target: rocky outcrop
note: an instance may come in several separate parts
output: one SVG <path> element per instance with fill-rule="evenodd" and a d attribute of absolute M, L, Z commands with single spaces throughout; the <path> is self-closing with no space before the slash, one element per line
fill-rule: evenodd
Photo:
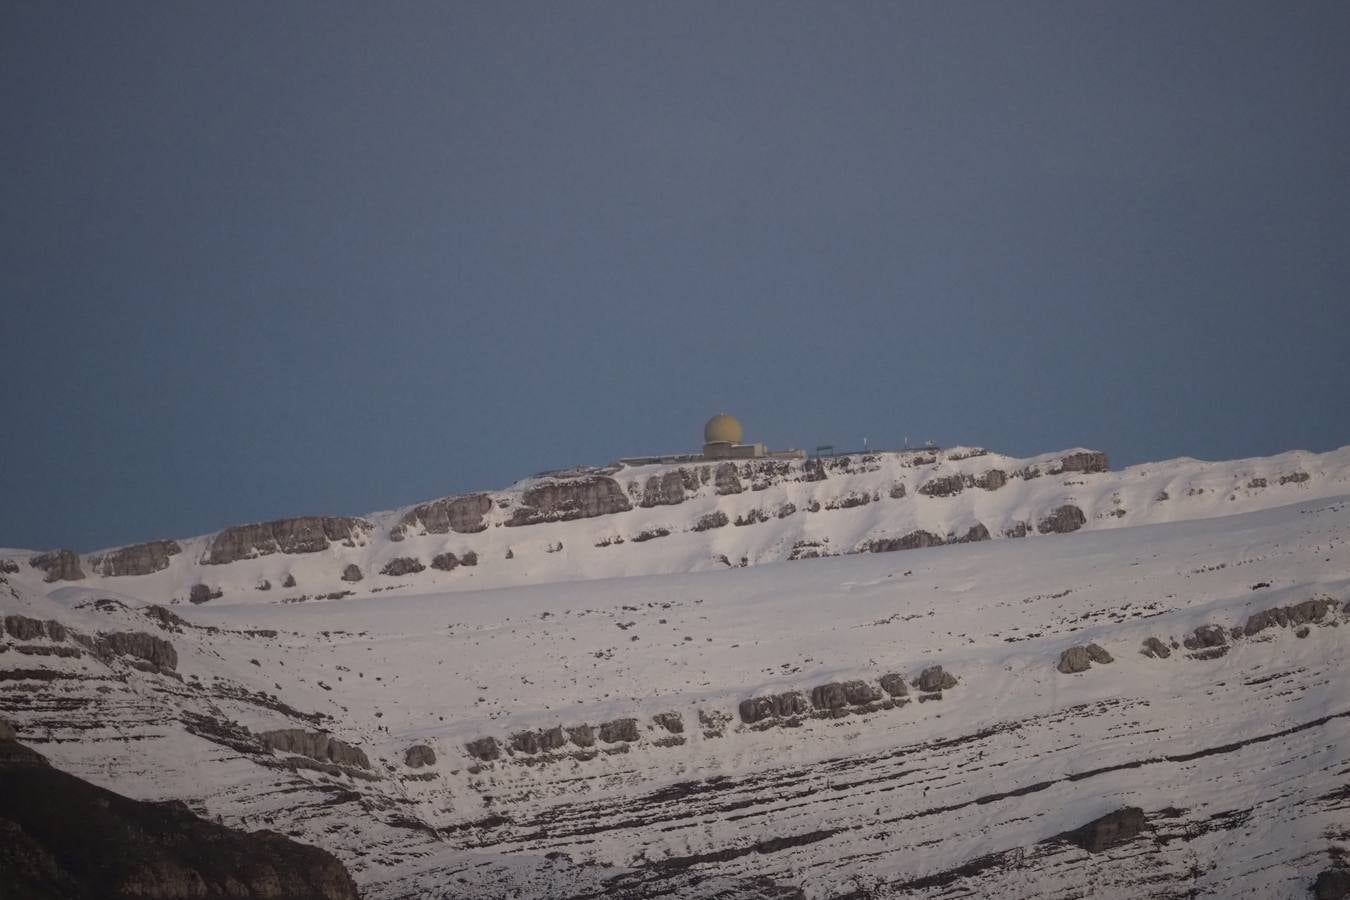
<path fill-rule="evenodd" d="M 483 761 L 491 761 L 500 757 L 501 748 L 497 738 L 490 736 L 486 736 L 467 742 L 465 748 L 470 756 Z"/>
<path fill-rule="evenodd" d="M 446 552 L 435 555 L 430 564 L 430 568 L 442 571 L 451 571 L 460 565 L 460 560 L 453 552 Z"/>
<path fill-rule="evenodd" d="M 555 726 L 550 728 L 533 731 L 520 731 L 511 736 L 510 746 L 512 751 L 531 754 L 561 749 L 567 743 L 568 737 L 561 726 Z"/>
<path fill-rule="evenodd" d="M 426 567 L 415 557 L 398 557 L 385 564 L 381 571 L 382 575 L 398 577 L 423 572 Z"/>
<path fill-rule="evenodd" d="M 358 900 L 358 889 L 341 863 L 327 852 L 269 831 L 242 833 L 198 818 L 181 802 L 150 803 L 132 800 L 50 767 L 42 756 L 13 741 L 0 738 L 0 836 L 0 879 L 4 896 L 36 900 L 128 900 L 290 898 L 297 900 Z"/>
<path fill-rule="evenodd" d="M 33 556 L 29 561 L 31 566 L 46 573 L 45 582 L 72 581 L 85 579 L 85 574 L 81 568 L 79 556 L 73 551 L 66 549 L 56 549 Z"/>
<path fill-rule="evenodd" d="M 865 681 L 853 680 L 854 681 L 827 683 L 812 688 L 811 699 L 813 707 L 819 710 L 836 710 L 852 705 L 864 705 L 882 700 L 882 691 L 875 686 Z"/>
<path fill-rule="evenodd" d="M 735 464 L 730 462 L 723 462 L 716 467 L 714 478 L 714 487 L 716 495 L 732 495 L 741 493 L 744 489 L 738 475 Z"/>
<path fill-rule="evenodd" d="M 9 615 L 4 617 L 3 623 L 5 633 L 19 641 L 27 641 L 48 636 L 46 625 L 40 620 L 20 615 Z M 51 625 L 59 625 L 52 621 Z"/>
<path fill-rule="evenodd" d="M 1059 837 L 1091 853 L 1098 853 L 1126 843 L 1141 833 L 1146 823 L 1146 819 L 1143 810 L 1137 807 L 1124 807 L 1085 824 L 1074 830 L 1063 833 Z"/>
<path fill-rule="evenodd" d="M 1102 473 L 1109 471 L 1108 459 L 1105 453 L 1090 451 L 1086 451 L 1067 455 L 1061 458 L 1058 465 L 1051 468 L 1048 474 L 1055 475 L 1066 473 L 1079 473 L 1083 474 Z"/>
<path fill-rule="evenodd" d="M 1328 612 L 1336 609 L 1337 601 L 1329 598 L 1318 598 L 1287 606 L 1274 608 L 1255 613 L 1248 617 L 1242 632 L 1248 637 L 1268 628 L 1297 626 L 1322 621 Z"/>
<path fill-rule="evenodd" d="M 318 552 L 327 549 L 333 541 L 353 548 L 374 526 L 364 519 L 349 517 L 298 517 L 263 523 L 256 523 L 228 528 L 216 534 L 212 539 L 201 561 L 203 564 L 216 565 L 278 553 L 299 554 Z"/>
<path fill-rule="evenodd" d="M 678 505 L 686 499 L 686 493 L 696 492 L 700 485 L 699 477 L 696 471 L 682 468 L 649 477 L 644 485 L 639 506 L 645 508 L 650 508 L 663 505 Z"/>
<path fill-rule="evenodd" d="M 1080 508 L 1071 504 L 1066 504 L 1057 508 L 1038 523 L 1037 530 L 1041 533 L 1057 533 L 1062 534 L 1074 532 L 1082 527 L 1086 522 L 1086 517 Z"/>
<path fill-rule="evenodd" d="M 1340 868 L 1328 868 L 1317 874 L 1311 888 L 1312 896 L 1317 900 L 1345 900 L 1350 897 L 1350 869 Z"/>
<path fill-rule="evenodd" d="M 875 538 L 864 543 L 860 548 L 859 552 L 881 553 L 941 546 L 946 543 L 946 539 L 940 536 L 924 530 L 916 530 L 901 537 L 889 538 Z"/>
<path fill-rule="evenodd" d="M 168 568 L 172 556 L 182 553 L 180 545 L 174 540 L 159 540 L 119 548 L 90 558 L 89 563 L 95 575 L 110 577 L 148 575 Z"/>
<path fill-rule="evenodd" d="M 214 590 L 205 584 L 199 583 L 194 585 L 190 588 L 189 595 L 189 601 L 194 604 L 200 604 L 205 603 L 211 600 L 220 598 L 223 594 L 218 588 Z"/>
<path fill-rule="evenodd" d="M 1299 471 L 1281 476 L 1278 483 L 1282 485 L 1289 484 L 1300 484 L 1310 480 L 1310 476 L 1306 472 Z"/>
<path fill-rule="evenodd" d="M 478 554 L 474 551 L 470 550 L 460 554 L 459 560 L 461 565 L 467 567 L 473 567 L 478 565 Z"/>
<path fill-rule="evenodd" d="M 1085 672 L 1090 668 L 1091 663 L 1108 664 L 1114 661 L 1111 655 L 1097 644 L 1091 643 L 1084 646 L 1073 646 L 1063 651 L 1058 662 L 1057 669 L 1060 673 L 1071 674 Z"/>
<path fill-rule="evenodd" d="M 418 505 L 404 515 L 400 522 L 391 532 L 391 539 L 400 540 L 410 531 L 418 528 L 421 534 L 445 534 L 451 532 L 466 534 L 481 532 L 487 528 L 484 518 L 492 508 L 492 499 L 485 492 L 461 496 L 453 496 Z"/>
<path fill-rule="evenodd" d="M 168 641 L 144 632 L 113 632 L 99 636 L 102 642 L 110 652 L 120 656 L 127 656 L 145 661 L 160 671 L 175 671 L 179 660 L 176 651 L 172 644 Z"/>
<path fill-rule="evenodd" d="M 1168 658 L 1171 654 L 1171 649 L 1162 641 L 1156 637 L 1150 636 L 1142 642 L 1143 649 L 1139 652 L 1151 658 Z"/>
<path fill-rule="evenodd" d="M 889 673 L 882 676 L 879 682 L 882 689 L 888 694 L 893 697 L 904 697 L 908 695 L 908 689 L 903 675 L 898 673 Z"/>
<path fill-rule="evenodd" d="M 963 536 L 957 537 L 953 540 L 949 540 L 949 543 L 963 543 L 980 542 L 990 540 L 991 536 L 986 526 L 977 522 L 975 525 L 970 527 Z"/>
<path fill-rule="evenodd" d="M 957 678 L 944 670 L 942 666 L 938 665 L 927 668 L 915 679 L 910 684 L 923 692 L 935 692 L 956 687 L 958 683 Z"/>
<path fill-rule="evenodd" d="M 763 696 L 745 700 L 740 703 L 738 710 L 741 720 L 748 724 L 752 724 L 775 718 L 789 718 L 806 714 L 810 708 L 806 697 L 796 690 L 783 693 Z"/>
<path fill-rule="evenodd" d="M 692 528 L 693 531 L 700 532 L 714 529 L 724 527 L 729 524 L 729 518 L 726 513 L 718 510 L 711 513 L 701 516 L 696 522 Z"/>
<path fill-rule="evenodd" d="M 432 748 L 423 744 L 410 746 L 405 753 L 405 765 L 410 768 L 418 768 L 436 764 L 436 757 Z"/>
<path fill-rule="evenodd" d="M 1222 626 L 1212 624 L 1198 627 L 1189 635 L 1182 639 L 1183 646 L 1188 650 L 1195 651 L 1191 654 L 1191 658 L 1198 659 L 1213 659 L 1224 655 L 1228 650 L 1227 636 Z"/>
<path fill-rule="evenodd" d="M 353 563 L 345 567 L 341 576 L 341 580 L 350 583 L 355 583 L 363 580 L 364 576 L 359 566 Z"/>
<path fill-rule="evenodd" d="M 273 750 L 298 754 L 314 760 L 364 769 L 370 769 L 370 762 L 363 751 L 325 733 L 305 731 L 300 729 L 280 729 L 257 734 L 263 745 Z"/>
<path fill-rule="evenodd" d="M 918 488 L 918 493 L 926 497 L 941 498 L 953 496 L 960 493 L 966 485 L 962 476 L 958 474 L 948 476 L 936 477 L 927 481 Z"/>
<path fill-rule="evenodd" d="M 636 719 L 630 718 L 621 718 L 600 724 L 598 732 L 599 740 L 606 743 L 627 742 L 638 741 L 640 736 Z"/>
<path fill-rule="evenodd" d="M 573 726 L 566 728 L 568 736 L 572 743 L 579 747 L 586 748 L 594 746 L 596 740 L 594 730 L 592 726 L 588 724 L 580 724 L 582 725 Z"/>
<path fill-rule="evenodd" d="M 548 522 L 568 521 L 627 511 L 633 508 L 619 484 L 612 478 L 605 476 L 589 476 L 581 478 L 546 483 L 528 489 L 523 493 L 520 504 L 505 525 L 515 527 Z"/>
<path fill-rule="evenodd" d="M 684 727 L 682 717 L 679 712 L 667 712 L 659 713 L 653 716 L 653 722 L 659 727 L 672 734 L 680 734 L 684 732 Z"/>
<path fill-rule="evenodd" d="M 1008 480 L 1007 473 L 999 469 L 992 469 L 983 473 L 975 479 L 975 485 L 984 490 L 991 491 L 996 490 L 1006 485 Z"/>

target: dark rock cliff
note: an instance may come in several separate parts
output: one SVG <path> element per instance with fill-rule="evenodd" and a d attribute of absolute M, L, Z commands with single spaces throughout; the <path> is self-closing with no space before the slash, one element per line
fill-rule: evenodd
<path fill-rule="evenodd" d="M 246 833 L 201 820 L 180 802 L 149 803 L 132 800 L 50 767 L 43 756 L 12 740 L 0 740 L 0 877 L 0 896 L 38 900 L 150 900 L 154 898 L 305 900 L 359 900 L 357 888 L 343 865 L 329 853 L 270 831 Z"/>
<path fill-rule="evenodd" d="M 295 554 L 319 552 L 328 548 L 332 541 L 355 547 L 357 539 L 374 526 L 368 521 L 352 517 L 300 517 L 227 528 L 214 536 L 202 560 L 204 564 L 227 564 L 233 561 L 278 553 Z"/>
<path fill-rule="evenodd" d="M 520 504 L 512 514 L 507 526 L 521 526 L 544 522 L 567 521 L 626 511 L 633 508 L 620 485 L 612 478 L 604 476 L 593 476 L 584 478 L 542 484 L 524 491 Z"/>
<path fill-rule="evenodd" d="M 171 557 L 180 553 L 182 547 L 174 540 L 159 540 L 119 548 L 90 558 L 90 566 L 95 574 L 110 577 L 145 575 L 166 569 L 169 565 Z"/>

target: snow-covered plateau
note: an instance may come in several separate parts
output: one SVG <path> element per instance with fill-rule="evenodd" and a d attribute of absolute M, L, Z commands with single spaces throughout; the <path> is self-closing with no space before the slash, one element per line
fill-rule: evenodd
<path fill-rule="evenodd" d="M 137 800 L 181 800 L 202 816 L 242 830 L 269 828 L 336 853 L 368 898 L 593 897 L 1334 897 L 1350 851 L 1350 448 L 1225 462 L 1175 460 L 1110 471 L 1104 455 L 1083 449 L 1019 460 L 973 448 L 786 460 L 584 468 L 536 476 L 512 486 L 364 516 L 308 516 L 98 552 L 0 550 L 0 716 L 56 767 Z"/>

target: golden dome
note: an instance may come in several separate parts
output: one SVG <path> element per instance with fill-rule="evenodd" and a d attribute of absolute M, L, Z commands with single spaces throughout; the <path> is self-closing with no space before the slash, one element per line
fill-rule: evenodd
<path fill-rule="evenodd" d="M 723 413 L 713 417 L 706 423 L 704 431 L 705 443 L 711 443 L 724 442 L 737 444 L 741 442 L 743 434 L 741 424 L 734 418 Z"/>

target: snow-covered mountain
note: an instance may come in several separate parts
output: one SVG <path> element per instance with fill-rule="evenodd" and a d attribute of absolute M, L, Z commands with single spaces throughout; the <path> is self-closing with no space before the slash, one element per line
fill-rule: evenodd
<path fill-rule="evenodd" d="M 59 768 L 137 799 L 176 799 L 229 826 L 274 829 L 336 853 L 369 897 L 967 897 L 1308 896 L 1316 878 L 1330 891 L 1350 847 L 1350 693 L 1346 689 L 1350 586 L 1350 449 L 1219 463 L 1179 460 L 1107 472 L 1104 456 L 1085 449 L 1021 460 L 969 448 L 803 461 L 767 460 L 574 470 L 530 478 L 511 487 L 361 517 L 293 519 L 91 554 L 0 550 L 0 715 Z"/>
<path fill-rule="evenodd" d="M 362 516 L 311 516 L 238 526 L 198 538 L 156 541 L 79 556 L 69 551 L 0 551 L 50 582 L 70 582 L 151 602 L 270 603 L 380 594 L 391 590 L 456 591 L 572 580 L 705 571 L 787 560 L 1131 526 L 1230 515 L 1314 497 L 1350 493 L 1350 447 L 1327 454 L 1295 452 L 1269 458 L 1216 463 L 1182 459 L 1109 472 L 1105 454 L 1081 449 L 1017 460 L 974 447 L 843 456 L 818 460 L 756 460 L 639 466 L 584 467 L 527 478 L 505 490 L 477 492 Z"/>

